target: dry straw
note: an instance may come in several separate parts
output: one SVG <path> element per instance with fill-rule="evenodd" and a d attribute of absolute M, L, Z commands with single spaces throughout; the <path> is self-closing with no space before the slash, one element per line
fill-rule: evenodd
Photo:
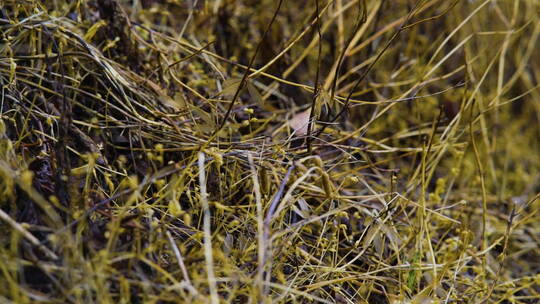
<path fill-rule="evenodd" d="M 540 42 L 540 8 L 536 0 L 456 1 L 437 0 L 373 1 L 362 0 L 246 1 L 0 0 L 0 303 L 497 303 L 537 303 L 540 298 L 539 203 L 540 181 L 540 61 L 536 60 Z"/>

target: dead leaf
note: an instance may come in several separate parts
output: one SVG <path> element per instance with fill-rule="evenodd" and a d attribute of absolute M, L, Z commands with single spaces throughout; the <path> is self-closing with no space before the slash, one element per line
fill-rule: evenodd
<path fill-rule="evenodd" d="M 308 125 L 310 117 L 311 109 L 306 110 L 298 113 L 293 116 L 293 117 L 289 122 L 290 127 L 294 130 L 296 136 L 302 136 L 307 134 L 308 129 Z"/>
<path fill-rule="evenodd" d="M 250 95 L 250 96 L 254 102 L 260 105 L 264 103 L 264 98 L 254 84 L 250 81 L 247 84 L 247 88 Z"/>
<path fill-rule="evenodd" d="M 188 109 L 188 105 L 182 93 L 175 93 L 174 98 L 172 98 L 166 95 L 161 95 L 158 97 L 159 99 L 162 103 L 171 107 L 178 111 L 184 111 Z"/>
<path fill-rule="evenodd" d="M 223 88 L 221 92 L 220 91 L 220 95 L 228 97 L 232 97 L 236 92 L 237 91 L 239 86 L 240 86 L 241 80 L 240 78 L 231 78 L 224 81 L 222 86 Z"/>

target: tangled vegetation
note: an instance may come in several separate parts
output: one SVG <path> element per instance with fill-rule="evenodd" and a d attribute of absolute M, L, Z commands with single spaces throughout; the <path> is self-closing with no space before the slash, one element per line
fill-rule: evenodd
<path fill-rule="evenodd" d="M 540 2 L 533 0 L 315 0 L 303 1 L 281 0 L 0 0 L 0 287 L 0 303 L 500 303 L 538 303 L 540 299 L 540 105 Z"/>

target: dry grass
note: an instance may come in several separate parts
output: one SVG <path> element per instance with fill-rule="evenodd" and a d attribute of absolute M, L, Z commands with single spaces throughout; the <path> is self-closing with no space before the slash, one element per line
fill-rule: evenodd
<path fill-rule="evenodd" d="M 188 303 L 537 303 L 540 298 L 540 156 L 540 62 L 537 58 L 540 45 L 540 7 L 537 0 L 464 1 L 428 0 L 376 1 L 350 0 L 276 1 L 54 0 L 0 1 L 0 88 L 0 287 L 0 303 Z"/>

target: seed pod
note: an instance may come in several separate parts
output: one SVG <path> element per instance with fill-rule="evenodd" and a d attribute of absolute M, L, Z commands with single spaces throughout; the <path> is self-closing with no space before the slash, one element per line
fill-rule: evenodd
<path fill-rule="evenodd" d="M 261 166 L 260 174 L 261 186 L 263 194 L 271 192 L 270 191 L 270 186 L 271 184 L 270 175 L 264 163 L 263 166 Z"/>
<path fill-rule="evenodd" d="M 322 180 L 325 193 L 328 199 L 329 198 L 331 197 L 333 193 L 333 189 L 331 181 L 329 176 L 328 173 L 327 173 L 323 171 L 322 174 Z"/>

